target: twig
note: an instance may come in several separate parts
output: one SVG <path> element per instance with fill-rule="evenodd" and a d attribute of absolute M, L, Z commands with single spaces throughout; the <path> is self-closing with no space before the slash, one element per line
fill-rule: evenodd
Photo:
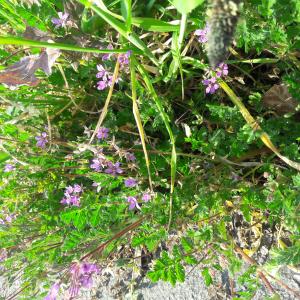
<path fill-rule="evenodd" d="M 137 221 L 126 227 L 122 230 L 116 234 L 111 238 L 107 241 L 98 246 L 98 247 L 80 258 L 80 261 L 84 261 L 87 258 L 91 256 L 95 253 L 99 251 L 103 251 L 104 248 L 109 244 L 116 239 L 117 239 L 124 235 L 133 229 L 134 229 L 140 225 L 146 218 L 146 216 L 143 216 Z"/>
<path fill-rule="evenodd" d="M 15 298 L 17 296 L 24 290 L 28 287 L 29 287 L 30 284 L 25 285 L 22 289 L 21 289 L 14 294 L 10 296 L 5 300 L 11 300 Z"/>

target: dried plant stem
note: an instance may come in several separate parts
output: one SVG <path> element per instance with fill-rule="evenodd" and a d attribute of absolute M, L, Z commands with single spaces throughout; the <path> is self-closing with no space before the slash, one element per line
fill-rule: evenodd
<path fill-rule="evenodd" d="M 98 247 L 80 258 L 80 261 L 84 261 L 87 258 L 91 256 L 97 252 L 102 252 L 108 244 L 109 244 L 113 241 L 123 236 L 132 230 L 138 227 L 146 218 L 146 216 L 143 216 L 135 222 L 130 225 L 126 227 L 122 230 L 120 231 L 107 241 L 98 246 Z"/>
<path fill-rule="evenodd" d="M 117 78 L 118 78 L 120 62 L 119 64 L 119 57 L 118 55 L 113 75 L 112 81 L 107 97 L 103 108 L 98 121 L 95 129 L 90 139 L 89 143 L 90 145 L 93 141 L 105 118 L 107 114 L 109 104 L 112 96 L 115 83 Z"/>

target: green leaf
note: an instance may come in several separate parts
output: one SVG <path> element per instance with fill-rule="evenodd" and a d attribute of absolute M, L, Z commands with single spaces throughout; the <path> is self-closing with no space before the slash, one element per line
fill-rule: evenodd
<path fill-rule="evenodd" d="M 121 9 L 122 15 L 126 25 L 127 31 L 130 32 L 131 30 L 132 17 L 131 4 L 131 0 L 122 0 L 121 3 Z"/>
<path fill-rule="evenodd" d="M 185 251 L 186 252 L 188 253 L 192 251 L 193 247 L 193 245 L 191 241 L 184 237 L 181 240 L 181 242 L 182 246 Z"/>
<path fill-rule="evenodd" d="M 172 2 L 173 4 L 176 8 L 181 14 L 187 14 L 189 13 L 198 6 L 202 4 L 205 1 L 203 0 L 190 0 L 186 1 L 178 0 L 173 0 Z"/>
<path fill-rule="evenodd" d="M 177 280 L 176 273 L 174 269 L 175 268 L 169 268 L 167 272 L 167 280 L 173 285 L 171 286 L 175 286 Z"/>
<path fill-rule="evenodd" d="M 161 277 L 160 271 L 151 271 L 147 273 L 148 278 L 153 282 L 157 282 Z"/>
<path fill-rule="evenodd" d="M 148 31 L 159 32 L 166 32 L 179 31 L 179 25 L 172 24 L 168 22 L 163 21 L 152 18 L 147 18 L 135 17 L 131 19 L 133 24 L 134 25 Z"/>
<path fill-rule="evenodd" d="M 187 264 L 193 265 L 198 263 L 197 259 L 192 256 L 185 256 L 184 259 Z"/>
<path fill-rule="evenodd" d="M 4 152 L 0 152 L 0 162 L 6 161 L 10 156 L 6 153 Z"/>
<path fill-rule="evenodd" d="M 205 282 L 206 286 L 207 286 L 211 285 L 213 281 L 212 282 L 212 278 L 209 272 L 209 270 L 207 267 L 203 269 L 202 272 L 201 272 Z"/>
<path fill-rule="evenodd" d="M 90 217 L 90 224 L 94 227 L 95 227 L 99 224 L 100 220 L 100 215 L 101 209 L 100 207 L 98 208 L 92 212 L 92 215 Z"/>
<path fill-rule="evenodd" d="M 176 263 L 175 266 L 176 275 L 178 280 L 178 281 L 183 282 L 185 281 L 185 271 L 183 267 L 180 263 Z"/>

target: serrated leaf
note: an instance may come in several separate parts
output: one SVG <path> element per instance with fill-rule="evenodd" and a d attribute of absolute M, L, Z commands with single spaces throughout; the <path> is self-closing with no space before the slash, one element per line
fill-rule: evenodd
<path fill-rule="evenodd" d="M 176 263 L 175 268 L 176 274 L 178 281 L 183 282 L 184 282 L 185 278 L 185 271 L 183 267 L 180 263 Z"/>
<path fill-rule="evenodd" d="M 197 262 L 197 259 L 192 256 L 187 256 L 185 257 L 184 258 L 184 259 L 186 263 L 191 265 L 196 264 L 197 264 L 198 260 Z"/>
<path fill-rule="evenodd" d="M 191 242 L 191 241 L 184 237 L 181 240 L 181 242 L 182 246 L 186 253 L 187 252 L 191 252 L 193 248 L 193 246 Z"/>
<path fill-rule="evenodd" d="M 174 287 L 175 285 L 177 280 L 176 273 L 173 267 L 171 268 L 169 268 L 167 272 L 167 279 Z"/>
<path fill-rule="evenodd" d="M 161 271 L 149 271 L 147 275 L 149 279 L 153 282 L 157 282 L 160 278 L 161 277 L 160 272 Z"/>
<path fill-rule="evenodd" d="M 206 286 L 207 286 L 211 285 L 213 281 L 212 282 L 212 278 L 209 272 L 209 270 L 207 267 L 203 269 L 202 272 L 201 272 L 205 282 Z"/>

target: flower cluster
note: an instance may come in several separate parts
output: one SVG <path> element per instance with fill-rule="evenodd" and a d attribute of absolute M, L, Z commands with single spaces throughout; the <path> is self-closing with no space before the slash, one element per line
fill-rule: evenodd
<path fill-rule="evenodd" d="M 223 76 L 227 76 L 228 74 L 228 65 L 224 63 L 220 63 L 215 70 L 216 72 L 216 77 L 221 78 Z"/>
<path fill-rule="evenodd" d="M 121 164 L 120 162 L 116 162 L 115 164 L 110 161 L 108 161 L 107 165 L 107 169 L 105 171 L 106 174 L 110 174 L 114 176 L 118 176 L 116 175 L 121 174 L 123 173 L 123 170 L 120 168 Z"/>
<path fill-rule="evenodd" d="M 41 135 L 35 137 L 36 141 L 37 141 L 36 146 L 41 148 L 45 148 L 45 147 L 48 142 L 47 136 L 48 138 L 48 136 L 46 132 L 42 132 Z"/>
<path fill-rule="evenodd" d="M 129 179 L 125 179 L 124 182 L 125 186 L 128 187 L 135 187 L 137 185 L 137 181 L 133 178 L 127 178 Z"/>
<path fill-rule="evenodd" d="M 123 171 L 120 166 L 121 166 L 121 163 L 119 162 L 114 163 L 110 161 L 106 160 L 106 158 L 101 158 L 97 157 L 92 160 L 92 164 L 89 166 L 93 169 L 98 172 L 102 172 L 104 169 L 104 171 L 106 174 L 110 174 L 114 176 L 116 176 L 123 173 Z"/>
<path fill-rule="evenodd" d="M 123 69 L 127 69 L 127 68 L 129 64 L 129 59 L 131 55 L 132 52 L 131 51 L 127 51 L 126 53 L 121 54 L 118 56 L 118 60 L 120 64 L 120 68 L 121 70 Z"/>
<path fill-rule="evenodd" d="M 215 93 L 218 88 L 219 88 L 219 84 L 217 82 L 215 77 L 211 77 L 213 78 L 203 80 L 202 82 L 206 87 L 206 94 L 211 94 Z"/>
<path fill-rule="evenodd" d="M 83 191 L 81 186 L 77 184 L 73 185 L 75 186 L 70 186 L 66 187 L 64 195 L 64 198 L 59 202 L 66 205 L 70 205 L 79 207 L 80 205 L 80 196 L 82 192 Z"/>
<path fill-rule="evenodd" d="M 99 274 L 100 270 L 97 265 L 92 263 L 83 262 L 81 263 L 73 263 L 70 269 L 71 279 L 71 284 L 68 290 L 69 298 L 67 299 L 72 299 L 77 296 L 81 288 L 91 288 L 93 284 L 92 276 L 95 274 Z M 56 300 L 59 293 L 60 287 L 60 283 L 54 283 L 50 289 L 48 295 L 43 300 Z"/>
<path fill-rule="evenodd" d="M 107 71 L 103 66 L 104 65 L 98 64 L 97 67 L 98 73 L 96 74 L 96 78 L 100 79 L 102 79 L 97 82 L 97 89 L 99 90 L 103 90 L 106 88 L 112 86 L 113 74 Z M 116 78 L 116 82 L 118 82 L 118 80 L 120 79 Z"/>
<path fill-rule="evenodd" d="M 13 171 L 14 171 L 16 167 L 15 166 L 15 165 L 9 163 L 7 164 L 6 164 L 3 171 L 6 173 Z"/>
<path fill-rule="evenodd" d="M 216 75 L 208 79 L 204 79 L 202 82 L 206 87 L 206 94 L 214 94 L 219 87 L 219 85 L 217 81 L 217 78 L 221 78 L 223 76 L 227 76 L 228 74 L 228 65 L 224 63 L 220 63 L 216 68 L 214 71 L 216 74 Z"/>
<path fill-rule="evenodd" d="M 206 25 L 205 28 L 196 30 L 194 33 L 198 38 L 198 41 L 201 43 L 205 43 L 209 40 L 208 39 L 207 35 L 209 31 L 209 27 L 210 26 Z"/>
<path fill-rule="evenodd" d="M 62 28 L 69 26 L 67 25 L 70 25 L 70 21 L 68 21 L 69 15 L 68 13 L 58 12 L 58 18 L 52 18 L 51 21 L 55 26 L 55 28 L 63 27 Z"/>
<path fill-rule="evenodd" d="M 125 155 L 126 161 L 129 162 L 135 162 L 136 160 L 136 158 L 134 154 L 129 152 L 128 151 Z"/>
<path fill-rule="evenodd" d="M 142 198 L 143 201 L 145 202 L 149 202 L 151 199 L 151 195 L 148 193 L 143 193 Z"/>
<path fill-rule="evenodd" d="M 141 209 L 140 204 L 139 206 L 137 198 L 132 196 L 128 196 L 127 199 L 127 201 L 129 205 L 129 210 L 132 210 L 136 208 L 139 209 Z M 146 193 L 143 193 L 142 197 L 142 201 L 145 202 L 149 202 L 151 200 L 151 196 L 150 194 L 145 192 Z"/>
<path fill-rule="evenodd" d="M 7 214 L 2 218 L 0 218 L 0 225 L 5 225 L 12 222 L 15 218 L 16 220 L 16 215 L 12 214 Z"/>
<path fill-rule="evenodd" d="M 97 135 L 96 135 L 99 140 L 106 139 L 108 138 L 109 130 L 109 128 L 104 127 L 100 127 L 97 133 Z"/>
<path fill-rule="evenodd" d="M 54 283 L 50 289 L 49 293 L 47 295 L 44 299 L 45 300 L 56 300 L 56 296 L 57 297 L 59 293 L 60 285 L 59 283 L 55 283 L 55 285 Z"/>
<path fill-rule="evenodd" d="M 99 64 L 97 66 L 98 73 L 97 71 L 96 78 L 100 79 L 97 83 L 97 89 L 99 90 L 103 90 L 112 85 L 113 75 L 111 72 L 107 71 L 103 65 Z M 120 64 L 120 70 L 124 69 L 127 70 L 128 68 L 129 62 L 129 58 L 131 54 L 131 51 L 127 51 L 127 52 L 118 56 L 118 60 Z M 104 54 L 101 61 L 105 61 L 110 59 L 115 56 L 114 55 L 113 53 L 107 53 L 109 54 Z M 110 43 L 107 49 L 111 50 L 114 48 L 113 47 Z M 116 78 L 115 83 L 116 81 L 117 84 L 120 79 L 121 78 Z"/>
<path fill-rule="evenodd" d="M 71 299 L 72 299 L 78 295 L 80 289 L 83 288 L 91 288 L 93 284 L 93 274 L 99 274 L 100 270 L 97 265 L 92 263 L 83 262 L 81 263 L 76 263 L 72 265 L 70 269 L 71 277 L 71 285 L 68 291 Z"/>
<path fill-rule="evenodd" d="M 112 57 L 113 53 L 107 53 L 102 56 L 102 61 L 104 61 L 108 60 Z M 113 45 L 111 44 L 110 43 L 107 47 L 108 50 L 113 50 Z"/>

